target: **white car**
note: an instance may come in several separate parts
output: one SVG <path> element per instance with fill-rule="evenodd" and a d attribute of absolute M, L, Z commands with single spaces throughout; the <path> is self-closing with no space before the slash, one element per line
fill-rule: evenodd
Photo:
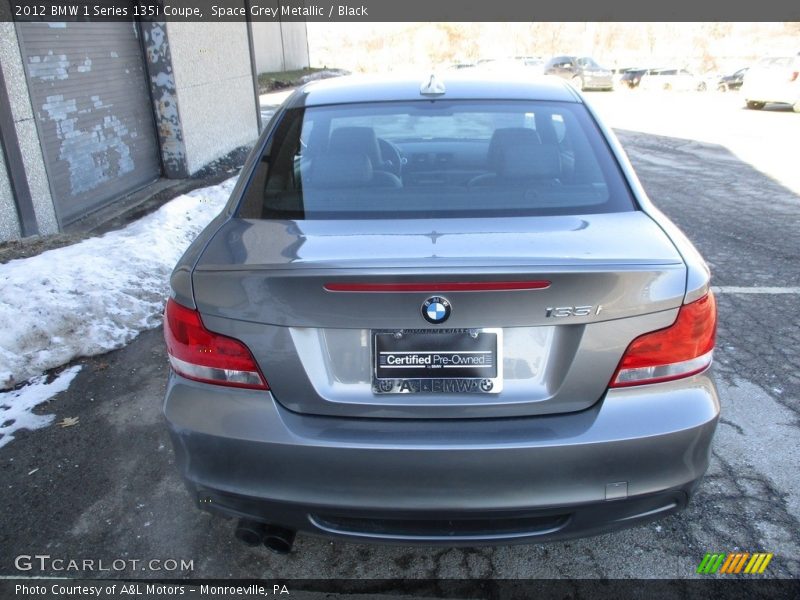
<path fill-rule="evenodd" d="M 702 79 L 684 69 L 651 69 L 641 79 L 639 87 L 646 90 L 681 91 L 705 91 L 707 85 Z"/>
<path fill-rule="evenodd" d="M 800 53 L 794 56 L 771 57 L 762 59 L 754 66 L 750 68 L 744 78 L 741 92 L 749 109 L 761 110 L 767 103 L 777 103 L 790 104 L 795 112 L 800 112 Z"/>

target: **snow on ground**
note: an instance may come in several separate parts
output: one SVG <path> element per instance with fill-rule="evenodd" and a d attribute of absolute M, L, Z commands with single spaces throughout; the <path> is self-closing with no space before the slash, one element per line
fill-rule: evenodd
<path fill-rule="evenodd" d="M 13 433 L 21 429 L 33 430 L 47 426 L 55 419 L 55 415 L 36 415 L 31 412 L 33 408 L 68 388 L 71 382 L 81 369 L 81 365 L 76 365 L 65 370 L 49 382 L 45 375 L 34 378 L 27 384 L 17 389 L 7 392 L 0 393 L 0 449 L 14 439 Z"/>
<path fill-rule="evenodd" d="M 100 354 L 126 345 L 141 331 L 158 326 L 168 290 L 169 275 L 180 256 L 198 234 L 223 208 L 235 182 L 233 178 L 219 185 L 196 190 L 174 199 L 155 212 L 119 230 L 69 246 L 48 251 L 33 257 L 16 260 L 0 265 L 0 389 L 7 389 L 78 357 Z"/>

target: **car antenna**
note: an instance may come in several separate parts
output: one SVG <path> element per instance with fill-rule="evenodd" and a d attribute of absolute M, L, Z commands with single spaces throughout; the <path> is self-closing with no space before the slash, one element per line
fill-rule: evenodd
<path fill-rule="evenodd" d="M 444 83 L 436 77 L 436 75 L 432 73 L 427 81 L 424 81 L 420 86 L 420 95 L 433 96 L 443 95 L 446 91 Z"/>

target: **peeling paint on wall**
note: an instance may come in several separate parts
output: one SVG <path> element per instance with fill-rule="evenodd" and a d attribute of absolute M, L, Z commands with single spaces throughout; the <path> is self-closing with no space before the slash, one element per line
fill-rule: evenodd
<path fill-rule="evenodd" d="M 31 103 L 54 204 L 62 226 L 156 179 L 161 172 L 144 60 L 139 41 L 132 35 L 128 23 L 110 22 L 68 22 L 64 28 L 53 29 L 43 22 L 22 22 L 18 24 L 20 50 L 27 72 Z"/>
<path fill-rule="evenodd" d="M 134 167 L 129 146 L 122 139 L 126 137 L 137 137 L 118 118 L 112 115 L 105 116 L 102 122 L 84 130 L 76 129 L 77 115 L 87 112 L 91 109 L 78 110 L 75 99 L 64 99 L 63 95 L 48 96 L 42 108 L 57 128 L 57 137 L 60 141 L 59 158 L 68 164 L 70 179 L 71 194 L 75 195 L 95 188 L 104 182 L 122 174 L 133 171 Z M 92 96 L 93 104 L 97 107 L 104 106 L 98 96 Z"/>
<path fill-rule="evenodd" d="M 89 98 L 92 102 L 95 109 L 104 108 L 109 108 L 113 106 L 113 104 L 106 104 L 101 100 L 99 96 L 94 95 Z"/>
<path fill-rule="evenodd" d="M 68 71 L 70 64 L 65 54 L 54 55 L 51 50 L 46 56 L 30 56 L 28 60 L 28 64 L 30 76 L 34 78 L 38 78 L 44 81 L 62 80 L 68 78 Z"/>
<path fill-rule="evenodd" d="M 166 176 L 172 178 L 188 177 L 184 139 L 178 107 L 175 82 L 165 22 L 143 22 L 141 25 L 143 36 L 157 128 L 160 141 L 163 168 Z"/>

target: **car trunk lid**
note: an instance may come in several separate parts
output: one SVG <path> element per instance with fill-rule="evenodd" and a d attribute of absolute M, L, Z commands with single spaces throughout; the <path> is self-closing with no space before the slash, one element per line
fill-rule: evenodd
<path fill-rule="evenodd" d="M 671 324 L 685 292 L 685 267 L 676 249 L 657 224 L 642 212 L 507 219 L 271 221 L 233 219 L 223 225 L 203 253 L 193 272 L 194 299 L 207 327 L 243 340 L 252 350 L 279 402 L 298 412 L 348 416 L 419 417 L 504 416 L 572 411 L 589 407 L 601 397 L 627 344 L 638 334 Z M 442 330 L 490 335 L 489 329 L 497 332 L 499 378 L 494 379 L 493 389 L 470 393 L 456 387 L 412 393 L 380 393 L 375 375 L 377 332 L 414 336 Z M 427 322 L 422 307 L 431 297 L 444 298 L 451 309 L 446 323 Z"/>

